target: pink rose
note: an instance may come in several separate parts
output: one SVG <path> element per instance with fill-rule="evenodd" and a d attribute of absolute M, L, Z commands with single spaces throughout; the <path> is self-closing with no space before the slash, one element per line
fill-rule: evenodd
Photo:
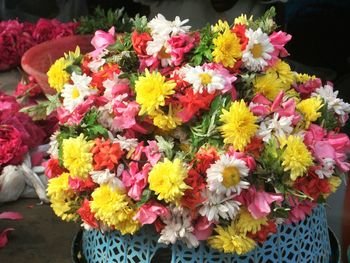
<path fill-rule="evenodd" d="M 0 125 L 0 165 L 14 164 L 12 165 L 20 164 L 23 160 L 23 156 L 28 152 L 28 147 L 23 143 L 21 138 L 21 134 L 14 126 L 10 125 Z"/>
<path fill-rule="evenodd" d="M 194 46 L 198 44 L 200 37 L 198 31 L 191 36 L 186 34 L 181 33 L 175 36 L 171 37 L 168 41 L 168 43 L 171 47 L 171 51 L 170 53 L 172 62 L 175 66 L 179 66 L 183 61 L 185 54 L 191 51 L 194 47 Z"/>

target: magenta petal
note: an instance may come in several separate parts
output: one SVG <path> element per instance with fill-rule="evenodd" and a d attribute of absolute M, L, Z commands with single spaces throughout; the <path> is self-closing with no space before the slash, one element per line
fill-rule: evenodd
<path fill-rule="evenodd" d="M 0 214 L 0 219 L 18 220 L 24 219 L 23 218 L 22 214 L 21 214 L 17 212 L 4 212 Z"/>
<path fill-rule="evenodd" d="M 7 228 L 1 232 L 0 237 L 0 248 L 4 247 L 8 243 L 8 239 L 7 237 L 8 233 L 14 230 L 14 228 Z"/>

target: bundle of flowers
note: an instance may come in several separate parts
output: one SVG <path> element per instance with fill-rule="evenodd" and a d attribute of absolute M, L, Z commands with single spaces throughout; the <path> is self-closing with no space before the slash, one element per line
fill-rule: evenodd
<path fill-rule="evenodd" d="M 181 241 L 192 247 L 198 246 L 201 240 L 206 240 L 210 246 L 226 253 L 245 254 L 276 231 L 277 224 L 297 222 L 305 218 L 318 203 L 322 203 L 339 185 L 350 165 L 346 157 L 350 144 L 349 138 L 339 131 L 349 117 L 350 105 L 338 97 L 331 83 L 323 83 L 318 77 L 295 73 L 283 59 L 288 53 L 285 46 L 292 36 L 277 29 L 273 19 L 273 10 L 269 10 L 262 18 L 254 20 L 243 15 L 234 20 L 233 26 L 221 21 L 198 31 L 191 31 L 186 21 L 176 17 L 174 21 L 167 20 L 160 14 L 148 22 L 145 18 L 135 18 L 133 32 L 116 35 L 112 29 L 108 32 L 98 31 L 92 41 L 97 50 L 83 56 L 79 52 L 71 53 L 57 60 L 48 71 L 49 83 L 57 91 L 59 130 L 52 136 L 50 152 L 51 158 L 46 165 L 46 174 L 50 178 L 47 191 L 55 213 L 64 220 L 81 220 L 84 228 L 105 231 L 117 230 L 124 234 L 133 234 L 146 225 L 153 225 L 161 243 L 170 244 Z"/>
<path fill-rule="evenodd" d="M 27 22 L 21 23 L 16 20 L 0 21 L 0 71 L 10 69 L 20 64 L 21 57 L 30 47 L 48 40 L 60 38 L 65 36 L 74 35 L 78 25 L 78 23 L 73 22 L 63 23 L 55 19 L 42 19 L 44 18 L 38 20 L 35 24 Z"/>

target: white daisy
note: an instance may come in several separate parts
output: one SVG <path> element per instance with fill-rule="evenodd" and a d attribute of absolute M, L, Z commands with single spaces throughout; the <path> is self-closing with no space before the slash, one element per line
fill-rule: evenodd
<path fill-rule="evenodd" d="M 219 221 L 219 217 L 226 220 L 231 220 L 235 218 L 238 213 L 240 209 L 240 203 L 232 199 L 232 196 L 228 197 L 223 193 L 212 192 L 207 189 L 203 191 L 203 196 L 207 200 L 203 202 L 203 206 L 200 208 L 199 212 L 202 216 L 206 216 L 209 221 Z"/>
<path fill-rule="evenodd" d="M 244 161 L 236 158 L 232 156 L 225 155 L 221 155 L 219 160 L 218 160 L 207 169 L 207 186 L 210 191 L 218 193 L 218 194 L 223 193 L 229 196 L 235 193 L 240 194 L 241 189 L 246 189 L 250 186 L 249 182 L 241 180 L 249 174 L 249 169 Z"/>
<path fill-rule="evenodd" d="M 279 118 L 279 114 L 275 113 L 273 117 L 274 118 L 267 118 L 262 122 L 261 123 L 258 131 L 257 134 L 264 142 L 268 142 L 271 138 L 273 134 L 275 136 L 278 138 L 283 137 L 287 137 L 293 130 L 292 124 L 293 116 L 287 117 L 284 116 Z"/>
<path fill-rule="evenodd" d="M 246 32 L 246 36 L 249 40 L 247 45 L 243 53 L 242 58 L 243 63 L 246 68 L 252 71 L 260 71 L 264 69 L 268 65 L 267 61 L 272 58 L 270 54 L 274 51 L 274 46 L 270 43 L 269 36 L 265 33 L 263 33 L 261 29 L 259 28 L 255 31 L 249 28 Z"/>
<path fill-rule="evenodd" d="M 200 66 L 193 67 L 189 66 L 187 66 L 183 69 L 185 73 L 185 75 L 184 80 L 189 83 L 193 85 L 192 86 L 194 93 L 203 93 L 204 90 L 206 90 L 211 94 L 215 92 L 217 90 L 222 90 L 225 88 L 226 82 L 225 78 L 215 70 L 209 69 L 205 69 Z"/>
<path fill-rule="evenodd" d="M 68 110 L 71 112 L 75 109 L 75 107 L 82 103 L 84 100 L 84 98 L 97 92 L 97 90 L 89 87 L 92 78 L 86 75 L 86 74 L 81 75 L 75 74 L 74 71 L 71 78 L 73 82 L 73 84 L 65 84 L 62 92 L 63 102 L 63 106 Z"/>
<path fill-rule="evenodd" d="M 330 158 L 324 158 L 322 161 L 322 168 L 315 171 L 315 172 L 318 176 L 320 179 L 329 178 L 334 174 L 335 164 L 335 160 L 334 160 Z"/>
<path fill-rule="evenodd" d="M 332 110 L 337 114 L 341 116 L 346 115 L 344 114 L 350 113 L 350 104 L 343 101 L 343 99 L 337 97 L 338 95 L 338 91 L 333 91 L 333 87 L 330 85 L 326 85 L 317 89 L 316 89 L 314 93 L 312 93 L 312 97 L 314 97 L 321 96 L 327 104 L 327 106 L 328 110 Z"/>
<path fill-rule="evenodd" d="M 198 247 L 199 243 L 198 239 L 197 239 L 193 233 L 194 229 L 191 222 L 191 216 L 189 210 L 182 207 L 169 206 L 168 208 L 170 212 L 169 216 L 165 218 L 162 218 L 162 220 L 165 225 L 160 234 L 159 243 L 163 243 L 168 245 L 171 244 L 175 244 L 179 240 L 183 242 L 190 248 L 194 247 Z"/>

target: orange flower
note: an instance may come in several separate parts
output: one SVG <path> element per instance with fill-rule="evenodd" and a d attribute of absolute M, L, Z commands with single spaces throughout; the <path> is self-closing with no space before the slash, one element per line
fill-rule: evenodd
<path fill-rule="evenodd" d="M 95 138 L 95 145 L 92 149 L 91 152 L 93 153 L 94 167 L 95 170 L 101 170 L 106 169 L 113 170 L 115 166 L 116 165 L 123 154 L 123 152 L 120 147 L 119 143 L 112 143 L 109 139 L 105 141 L 100 139 L 101 138 L 97 138 L 96 140 Z"/>

